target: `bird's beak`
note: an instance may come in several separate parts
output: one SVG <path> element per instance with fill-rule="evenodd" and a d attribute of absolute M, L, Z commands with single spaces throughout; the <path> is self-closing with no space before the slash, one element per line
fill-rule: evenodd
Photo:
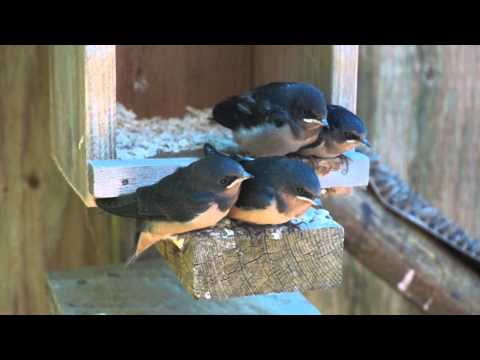
<path fill-rule="evenodd" d="M 308 202 L 313 205 L 315 205 L 315 200 L 313 199 L 311 199 L 307 197 L 301 196 L 297 196 L 298 199 L 304 201 Z"/>
<path fill-rule="evenodd" d="M 365 138 L 363 139 L 362 139 L 359 141 L 368 147 L 371 147 L 371 145 L 367 139 Z"/>
<path fill-rule="evenodd" d="M 305 123 L 312 124 L 317 124 L 324 127 L 328 127 L 329 125 L 327 119 L 325 118 L 321 120 L 315 119 L 304 118 L 303 120 Z"/>
<path fill-rule="evenodd" d="M 241 177 L 242 180 L 246 180 L 254 177 L 253 175 L 245 171 L 244 171 Z"/>
<path fill-rule="evenodd" d="M 245 171 L 244 172 L 241 177 L 238 178 L 234 181 L 228 186 L 227 185 L 227 189 L 230 189 L 234 187 L 238 184 L 241 183 L 246 180 L 254 177 L 253 175 Z"/>

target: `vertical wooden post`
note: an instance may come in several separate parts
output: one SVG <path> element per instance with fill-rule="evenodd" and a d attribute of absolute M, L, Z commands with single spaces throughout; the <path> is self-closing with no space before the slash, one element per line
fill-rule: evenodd
<path fill-rule="evenodd" d="M 0 73 L 0 159 L 0 314 L 44 314 L 49 312 L 48 291 L 45 280 L 46 271 L 57 271 L 91 265 L 101 265 L 119 262 L 121 250 L 117 244 L 124 244 L 122 237 L 134 236 L 131 222 L 118 221 L 93 209 L 87 209 L 61 176 L 50 156 L 49 109 L 49 46 L 17 46 L 0 46 L 0 69 L 6 69 Z"/>
<path fill-rule="evenodd" d="M 106 45 L 66 46 L 53 45 L 49 47 L 50 53 L 50 124 L 52 156 L 61 173 L 87 206 L 95 206 L 94 201 L 88 190 L 88 161 L 99 159 L 115 159 L 115 131 L 116 85 L 115 46 Z"/>

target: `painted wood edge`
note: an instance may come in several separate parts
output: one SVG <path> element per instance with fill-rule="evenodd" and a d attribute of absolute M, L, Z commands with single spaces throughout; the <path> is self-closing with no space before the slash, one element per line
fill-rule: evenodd
<path fill-rule="evenodd" d="M 343 106 L 355 113 L 357 105 L 358 66 L 359 49 L 359 45 L 334 45 L 332 55 L 331 103 Z"/>
<path fill-rule="evenodd" d="M 138 187 L 143 186 L 151 185 L 158 181 L 162 178 L 174 172 L 179 167 L 187 166 L 199 158 L 190 157 L 188 158 L 150 159 L 134 160 L 91 160 L 88 167 L 89 177 L 89 188 L 91 195 L 95 198 L 107 198 L 116 197 L 134 192 Z M 350 152 L 346 154 L 351 160 L 348 171 L 341 170 L 332 172 L 327 175 L 319 178 L 323 188 L 340 187 L 362 187 L 368 185 L 369 177 L 369 160 L 366 155 L 355 152 Z"/>

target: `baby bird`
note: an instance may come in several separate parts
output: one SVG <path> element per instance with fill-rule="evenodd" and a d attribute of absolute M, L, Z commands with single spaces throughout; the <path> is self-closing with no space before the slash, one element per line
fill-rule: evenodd
<path fill-rule="evenodd" d="M 228 214 L 229 218 L 249 223 L 263 225 L 271 225 L 282 224 L 301 216 L 311 207 L 322 208 L 314 201 L 320 197 L 321 191 L 319 179 L 312 168 L 299 160 L 290 159 L 286 157 L 266 157 L 254 159 L 231 154 L 230 157 L 237 159 L 245 170 L 252 174 L 253 178 L 247 180 L 242 184 L 239 198 Z M 219 152 L 211 146 L 204 147 L 206 155 L 213 154 L 220 156 L 230 156 Z"/>
<path fill-rule="evenodd" d="M 238 162 L 228 157 L 214 154 L 210 151 L 210 155 L 195 162 L 186 167 L 177 169 L 174 173 L 163 178 L 155 184 L 138 188 L 135 193 L 115 198 L 96 200 L 98 206 L 107 212 L 118 216 L 135 218 L 143 221 L 135 253 L 127 262 L 127 266 L 139 257 L 144 251 L 157 242 L 178 234 L 210 227 L 215 225 L 226 216 L 238 198 L 242 182 L 252 177 Z"/>
<path fill-rule="evenodd" d="M 228 98 L 215 106 L 213 110 L 213 121 L 233 130 L 235 141 L 239 144 L 241 151 L 254 156 L 263 156 L 284 155 L 294 152 L 316 140 L 322 128 L 328 126 L 326 102 L 323 92 L 311 84 L 287 82 L 274 82 L 256 88 L 249 92 Z"/>
<path fill-rule="evenodd" d="M 302 155 L 313 156 L 319 158 L 335 158 L 348 151 L 355 149 L 358 145 L 363 144 L 369 147 L 371 146 L 367 139 L 367 129 L 362 119 L 344 107 L 337 105 L 327 105 L 329 127 L 324 129 L 320 132 L 316 141 L 301 148 L 298 153 Z"/>

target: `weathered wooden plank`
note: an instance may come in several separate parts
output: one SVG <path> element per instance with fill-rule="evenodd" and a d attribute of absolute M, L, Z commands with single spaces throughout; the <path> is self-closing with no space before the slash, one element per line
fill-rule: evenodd
<path fill-rule="evenodd" d="M 167 117 L 184 115 L 186 106 L 201 108 L 211 107 L 225 97 L 240 93 L 250 89 L 251 85 L 252 49 L 251 45 L 123 45 L 117 47 L 117 62 L 118 100 L 141 117 L 149 117 L 158 116 Z"/>
<path fill-rule="evenodd" d="M 129 227 L 132 222 L 99 213 L 96 209 L 87 209 L 60 174 L 50 156 L 49 111 L 49 46 L 33 46 L 5 45 L 0 47 L 0 124 L 0 314 L 45 314 L 49 312 L 48 301 L 48 290 L 45 286 L 44 278 L 47 271 L 67 269 L 84 266 L 102 265 L 121 260 L 121 248 L 133 234 Z"/>
<path fill-rule="evenodd" d="M 480 238 L 480 191 L 480 177 L 474 175 L 479 173 L 480 159 L 480 124 L 476 115 L 480 110 L 480 84 L 477 80 L 480 73 L 480 46 L 462 45 L 373 45 L 360 47 L 359 64 L 358 114 L 367 122 L 371 141 L 386 163 L 394 169 L 415 189 L 476 238 Z M 373 280 L 366 261 L 364 269 L 352 256 L 356 271 L 348 271 L 349 262 L 347 256 L 344 260 L 345 271 L 343 288 L 332 291 L 335 295 L 330 306 L 325 299 L 323 292 L 309 294 L 309 298 L 325 313 L 373 313 L 406 314 L 422 311 L 420 306 L 416 311 L 408 306 L 411 302 L 401 295 L 394 283 L 383 282 L 382 290 L 378 279 Z M 348 253 L 350 239 L 347 228 L 346 249 Z M 382 270 L 377 267 L 377 274 L 389 272 L 389 268 Z M 447 266 L 439 265 L 445 273 L 450 271 Z M 451 270 L 457 272 L 461 277 L 461 270 Z"/>
<path fill-rule="evenodd" d="M 306 81 L 318 86 L 326 93 L 328 101 L 344 106 L 355 112 L 356 106 L 358 63 L 358 45 L 256 45 L 254 49 L 254 85 L 258 85 L 273 81 Z"/>
<path fill-rule="evenodd" d="M 196 300 L 182 287 L 175 275 L 168 267 L 164 259 L 157 259 L 140 261 L 134 267 L 126 269 L 123 265 L 115 265 L 106 267 L 86 268 L 60 273 L 51 273 L 48 280 L 53 306 L 57 314 L 74 315 L 228 315 L 320 315 L 319 311 L 298 292 L 247 297 L 220 301 L 212 300 Z"/>
<path fill-rule="evenodd" d="M 316 306 L 323 315 L 414 315 L 419 315 L 423 313 L 422 309 L 404 297 L 397 289 L 392 287 L 384 280 L 371 271 L 363 264 L 354 258 L 348 251 L 344 251 L 343 262 L 343 279 L 342 286 L 330 289 L 305 292 L 305 297 Z"/>
<path fill-rule="evenodd" d="M 178 167 L 187 166 L 198 158 L 181 158 L 129 160 L 95 160 L 89 162 L 89 182 L 90 186 L 89 191 L 96 198 L 103 198 L 116 197 L 133 192 L 139 187 L 150 185 L 158 181 L 162 178 L 174 172 Z M 352 160 L 348 167 L 348 171 L 341 169 L 337 171 L 333 171 L 326 175 L 320 178 L 322 188 L 367 186 L 369 177 L 369 158 L 363 154 L 351 152 L 347 154 Z"/>
<path fill-rule="evenodd" d="M 311 209 L 298 223 L 296 228 L 290 224 L 278 226 L 251 226 L 226 219 L 213 228 L 189 233 L 177 237 L 185 243 L 181 251 L 170 240 L 157 243 L 157 250 L 161 253 L 177 275 L 184 287 L 196 298 L 219 299 L 279 292 L 303 291 L 336 287 L 342 283 L 343 228 L 331 219 L 327 211 Z"/>
<path fill-rule="evenodd" d="M 457 254 L 440 242 L 435 240 L 415 226 L 386 211 L 373 195 L 364 190 L 358 189 L 347 199 L 333 197 L 324 200 L 324 204 L 331 212 L 335 219 L 345 227 L 346 236 L 345 245 L 348 252 L 426 313 L 437 314 L 480 314 L 480 277 L 476 271 L 465 263 Z"/>
<path fill-rule="evenodd" d="M 96 198 L 106 198 L 115 197 L 134 192 L 138 187 L 150 185 L 157 182 L 162 178 L 172 173 L 180 167 L 187 166 L 196 160 L 196 158 L 174 158 L 170 159 L 154 159 L 132 160 L 94 160 L 89 163 L 89 176 L 90 192 Z"/>
<path fill-rule="evenodd" d="M 50 59 L 50 125 L 52 157 L 66 180 L 87 206 L 94 206 L 94 201 L 88 191 L 88 184 L 87 161 L 94 159 L 115 159 L 115 145 L 114 138 L 116 99 L 115 46 L 103 45 L 71 46 L 62 46 L 54 45 L 49 47 Z"/>

